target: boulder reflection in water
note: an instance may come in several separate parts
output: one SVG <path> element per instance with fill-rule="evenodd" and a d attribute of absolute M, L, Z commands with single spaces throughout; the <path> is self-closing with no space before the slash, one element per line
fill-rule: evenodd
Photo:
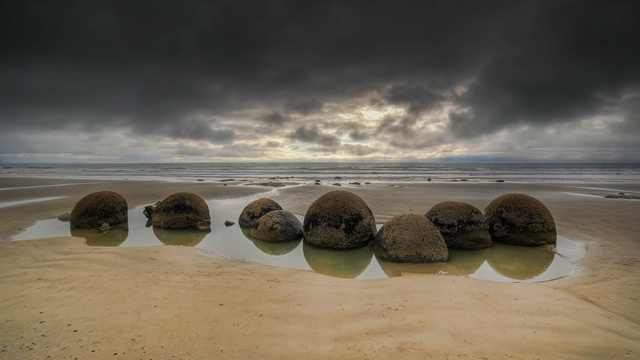
<path fill-rule="evenodd" d="M 355 278 L 364 272 L 370 263 L 373 256 L 372 246 L 368 245 L 359 248 L 346 250 L 338 250 L 319 248 L 303 242 L 303 251 L 304 257 L 310 267 L 316 272 L 326 275 L 343 278 Z"/>
<path fill-rule="evenodd" d="M 554 259 L 555 253 L 553 246 L 544 246 L 528 247 L 509 245 L 494 243 L 489 252 L 487 260 L 490 266 L 498 273 L 508 278 L 518 280 L 527 280 L 535 277 L 541 274 L 548 269 Z"/>
<path fill-rule="evenodd" d="M 246 227 L 240 226 L 242 233 L 248 240 L 252 241 L 255 246 L 264 253 L 269 255 L 278 256 L 284 255 L 289 253 L 298 247 L 301 241 L 302 241 L 302 237 L 299 239 L 291 241 L 272 242 L 259 240 L 254 238 L 250 235 L 251 227 Z"/>
<path fill-rule="evenodd" d="M 70 227 L 70 232 L 72 236 L 85 238 L 87 245 L 92 246 L 116 247 L 121 245 L 128 237 L 129 229 L 128 224 L 113 225 L 108 231 L 103 231 L 97 228 L 82 228 Z"/>
<path fill-rule="evenodd" d="M 189 228 L 187 229 L 163 229 L 153 225 L 153 232 L 159 241 L 166 245 L 195 246 L 199 244 L 206 236 L 209 232 Z"/>

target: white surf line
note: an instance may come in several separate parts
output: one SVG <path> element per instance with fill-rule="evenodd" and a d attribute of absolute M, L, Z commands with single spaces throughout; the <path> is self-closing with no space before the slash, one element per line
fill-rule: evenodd
<path fill-rule="evenodd" d="M 12 190 L 25 189 L 39 188 L 52 187 L 68 186 L 79 185 L 95 184 L 99 184 L 101 182 L 85 182 L 83 183 L 70 183 L 60 184 L 42 185 L 26 186 L 18 187 L 0 188 L 0 191 Z"/>
<path fill-rule="evenodd" d="M 590 197 L 604 199 L 604 197 L 602 196 L 588 194 L 584 194 L 568 192 L 561 192 L 564 194 L 578 196 L 586 197 Z"/>
<path fill-rule="evenodd" d="M 19 205 L 31 203 L 49 201 L 59 199 L 67 197 L 68 196 L 57 196 L 55 197 L 46 197 L 33 199 L 23 200 L 4 202 L 0 202 L 0 208 L 10 207 L 11 206 Z"/>

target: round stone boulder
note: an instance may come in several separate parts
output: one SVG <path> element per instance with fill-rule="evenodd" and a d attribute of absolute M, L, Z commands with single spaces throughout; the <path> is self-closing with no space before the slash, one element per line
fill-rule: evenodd
<path fill-rule="evenodd" d="M 253 238 L 263 241 L 273 242 L 292 241 L 301 239 L 303 235 L 302 225 L 292 212 L 281 210 L 275 210 L 267 213 L 259 218 L 255 223 L 249 234 Z"/>
<path fill-rule="evenodd" d="M 437 203 L 424 215 L 437 227 L 444 239 L 448 247 L 462 249 L 478 249 L 490 247 L 492 243 L 488 227 L 481 211 L 472 205 L 464 202 L 448 201 Z"/>
<path fill-rule="evenodd" d="M 444 262 L 448 260 L 449 254 L 446 242 L 435 225 L 425 217 L 417 214 L 408 213 L 401 215 L 395 216 L 384 225 L 377 234 L 373 243 L 373 247 L 375 254 L 383 259 L 394 262 L 423 263 Z"/>
<path fill-rule="evenodd" d="M 187 192 L 179 192 L 171 195 L 157 204 L 151 215 L 152 226 L 164 229 L 197 228 L 200 230 L 210 230 L 210 215 L 208 207 L 206 203 L 199 195 Z"/>
<path fill-rule="evenodd" d="M 527 246 L 536 246 L 556 243 L 557 234 L 554 220 L 551 213 L 545 205 L 534 197 L 523 194 L 513 193 L 500 196 L 491 202 L 485 209 L 484 213 L 493 241 L 507 244 Z"/>
<path fill-rule="evenodd" d="M 128 218 L 128 206 L 126 201 L 123 196 L 115 192 L 109 191 L 100 191 L 89 194 L 78 201 L 71 212 L 69 220 L 72 227 L 83 228 L 95 228 L 99 227 L 104 223 L 111 225 L 115 225 L 127 222 Z"/>
<path fill-rule="evenodd" d="M 240 226 L 247 228 L 252 227 L 258 219 L 269 212 L 276 210 L 283 210 L 281 206 L 273 200 L 266 198 L 261 198 L 252 202 L 245 206 L 240 215 L 238 221 Z"/>
<path fill-rule="evenodd" d="M 335 249 L 351 249 L 366 245 L 374 238 L 376 231 L 375 219 L 370 209 L 363 199 L 349 191 L 331 191 L 321 196 L 313 202 L 307 211 L 303 222 L 304 238 L 306 242 L 317 247 Z"/>

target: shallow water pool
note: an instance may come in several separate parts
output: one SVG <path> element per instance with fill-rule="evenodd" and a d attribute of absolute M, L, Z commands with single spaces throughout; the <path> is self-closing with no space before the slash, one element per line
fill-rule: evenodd
<path fill-rule="evenodd" d="M 385 261 L 376 257 L 369 245 L 358 249 L 341 251 L 316 248 L 300 240 L 281 243 L 264 242 L 247 238 L 237 223 L 237 219 L 242 210 L 248 203 L 266 195 L 262 194 L 242 198 L 211 200 L 207 201 L 211 213 L 212 221 L 210 233 L 193 230 L 170 230 L 147 227 L 147 218 L 143 215 L 144 205 L 129 211 L 128 224 L 118 225 L 105 233 L 97 229 L 83 229 L 71 228 L 68 222 L 51 219 L 40 221 L 14 237 L 15 241 L 60 236 L 70 236 L 85 237 L 89 246 L 118 246 L 127 247 L 173 245 L 197 247 L 222 256 L 273 266 L 309 270 L 334 277 L 366 279 L 400 276 L 404 273 L 452 274 L 487 280 L 510 282 L 539 282 L 553 280 L 573 273 L 575 269 L 571 261 L 584 255 L 585 249 L 581 243 L 558 236 L 557 246 L 523 247 L 495 243 L 491 248 L 471 251 L 450 250 L 450 259 L 447 263 L 424 264 L 404 264 Z M 224 225 L 225 220 L 235 221 L 235 225 L 228 227 Z M 303 216 L 296 215 L 302 223 Z"/>

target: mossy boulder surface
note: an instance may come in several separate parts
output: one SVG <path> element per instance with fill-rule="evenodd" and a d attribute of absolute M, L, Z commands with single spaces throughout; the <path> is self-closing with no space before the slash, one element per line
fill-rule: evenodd
<path fill-rule="evenodd" d="M 208 207 L 206 203 L 199 195 L 187 192 L 179 192 L 171 195 L 157 204 L 151 216 L 151 220 L 154 227 L 166 229 L 173 229 L 197 227 L 199 229 L 203 230 L 209 227 L 210 223 L 210 215 Z"/>
<path fill-rule="evenodd" d="M 401 215 L 395 216 L 386 223 L 377 234 L 373 243 L 373 248 L 376 255 L 386 260 L 396 262 L 419 263 L 424 263 L 443 262 L 448 260 L 449 254 L 446 242 L 435 225 L 425 217 L 417 214 L 409 213 Z"/>
<path fill-rule="evenodd" d="M 267 213 L 259 218 L 255 223 L 253 227 L 250 231 L 250 236 L 259 240 L 273 242 L 292 241 L 301 239 L 303 235 L 302 225 L 292 212 L 282 210 L 275 210 Z"/>
<path fill-rule="evenodd" d="M 545 205 L 537 199 L 531 196 L 524 194 L 513 193 L 500 196 L 491 202 L 485 209 L 484 213 L 493 241 L 507 244 L 527 246 L 536 246 L 556 243 L 557 236 L 555 223 L 551 213 Z"/>
<path fill-rule="evenodd" d="M 245 206 L 240 215 L 238 221 L 240 226 L 247 228 L 252 227 L 259 218 L 268 213 L 272 211 L 279 210 L 283 210 L 281 206 L 275 201 L 267 198 L 261 198 L 252 202 Z"/>
<path fill-rule="evenodd" d="M 323 248 L 338 249 L 347 249 L 356 248 L 368 244 L 376 234 L 376 226 L 374 217 L 370 209 L 363 199 L 349 191 L 331 191 L 321 196 L 311 204 L 306 213 L 303 224 L 305 241 L 312 245 Z"/>
<path fill-rule="evenodd" d="M 115 225 L 127 222 L 128 218 L 128 206 L 126 201 L 123 196 L 115 192 L 109 191 L 100 191 L 89 194 L 78 201 L 71 212 L 69 221 L 72 227 L 83 228 L 96 228 L 100 226 L 104 223 L 111 225 Z"/>
<path fill-rule="evenodd" d="M 483 214 L 480 210 L 468 203 L 452 201 L 446 201 L 437 204 L 430 209 L 425 215 L 438 229 L 443 237 L 448 247 L 462 249 L 477 249 L 490 247 L 492 243 L 491 236 Z"/>

